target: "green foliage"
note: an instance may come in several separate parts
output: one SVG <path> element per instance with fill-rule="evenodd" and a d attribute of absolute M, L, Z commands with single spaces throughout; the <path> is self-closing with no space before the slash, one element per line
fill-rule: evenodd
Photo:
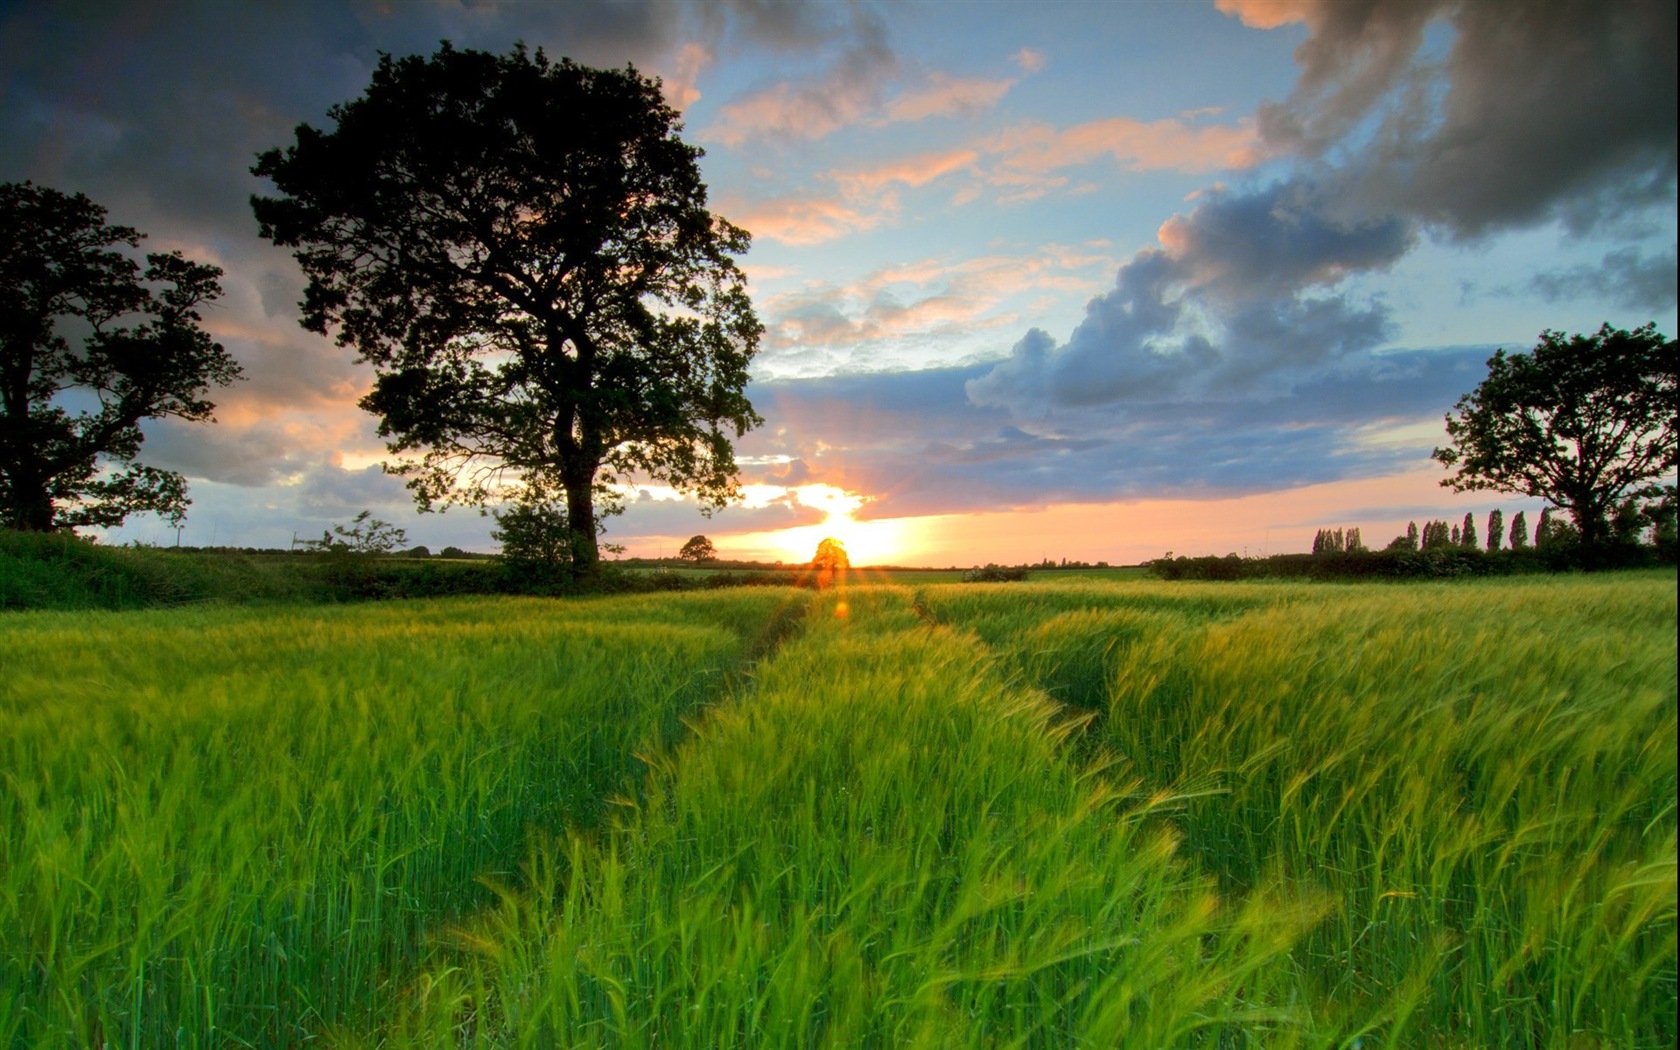
<path fill-rule="evenodd" d="M 1512 550 L 1523 550 L 1530 546 L 1525 512 L 1518 511 L 1512 521 L 1510 535 L 1510 546 Z"/>
<path fill-rule="evenodd" d="M 199 307 L 220 297 L 219 268 L 188 261 L 179 252 L 147 254 L 145 269 L 122 248 L 135 249 L 143 236 L 131 228 L 105 224 L 106 210 L 79 193 L 72 196 L 27 182 L 0 184 L 0 376 L 6 391 L 0 402 L 0 528 L 42 531 L 120 525 L 129 514 L 150 510 L 178 523 L 188 507 L 184 476 L 139 463 L 143 419 L 210 420 L 213 404 L 204 397 L 211 386 L 226 386 L 242 375 L 239 365 L 200 326 Z"/>
<path fill-rule="evenodd" d="M 1532 352 L 1508 355 L 1500 349 L 1488 363 L 1489 376 L 1445 417 L 1450 446 L 1434 449 L 1433 458 L 1456 473 L 1441 482 L 1456 491 L 1493 490 L 1541 498 L 1569 512 L 1580 542 L 1592 548 L 1608 538 L 1608 513 L 1623 497 L 1648 492 L 1653 482 L 1676 469 L 1680 435 L 1680 364 L 1675 341 L 1663 338 L 1651 323 L 1630 332 L 1605 325 L 1592 337 L 1545 330 Z"/>
<path fill-rule="evenodd" d="M 1008 582 L 1025 580 L 1028 576 L 1028 570 L 1023 566 L 1001 566 L 989 562 L 986 566 L 974 568 L 964 571 L 961 578 L 962 582 Z"/>
<path fill-rule="evenodd" d="M 743 394 L 761 331 L 735 258 L 747 251 L 750 235 L 707 210 L 697 148 L 681 141 L 679 114 L 662 100 L 659 84 L 634 70 L 595 70 L 519 47 L 502 56 L 445 45 L 432 57 L 381 58 L 363 97 L 332 107 L 330 132 L 302 124 L 295 145 L 262 153 L 253 173 L 272 180 L 280 195 L 252 199 L 263 237 L 295 251 L 308 280 L 302 324 L 353 348 L 378 374 L 364 401 L 421 506 L 458 501 L 485 507 L 515 489 L 563 493 L 572 544 L 570 571 L 593 576 L 599 557 L 596 504 L 610 482 L 635 474 L 696 491 L 706 506 L 720 506 L 738 494 L 732 440 L 762 421 Z"/>
<path fill-rule="evenodd" d="M 1502 509 L 1496 508 L 1490 512 L 1487 526 L 1486 543 L 1486 550 L 1490 552 L 1500 551 L 1504 534 L 1504 521 Z"/>
<path fill-rule="evenodd" d="M 536 586 L 551 585 L 568 577 L 574 549 L 573 539 L 565 506 L 555 500 L 526 498 L 492 513 L 498 527 L 491 532 L 491 539 L 501 545 L 500 558 L 512 578 L 527 580 Z"/>

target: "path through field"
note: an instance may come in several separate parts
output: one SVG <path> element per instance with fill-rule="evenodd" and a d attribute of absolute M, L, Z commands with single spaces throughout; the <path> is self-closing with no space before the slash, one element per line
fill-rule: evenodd
<path fill-rule="evenodd" d="M 0 628 L 0 752 L 7 851 L 0 869 L 0 1044 L 458 1047 L 1671 1046 L 1675 1033 L 1675 586 L 1670 574 L 1405 587 L 1048 583 L 721 592 L 575 602 L 461 601 L 305 610 L 15 617 Z"/>

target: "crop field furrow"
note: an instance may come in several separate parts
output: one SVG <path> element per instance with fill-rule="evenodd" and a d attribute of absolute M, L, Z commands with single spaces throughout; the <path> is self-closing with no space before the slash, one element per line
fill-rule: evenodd
<path fill-rule="evenodd" d="M 1022 583 L 777 589 L 570 600 L 459 599 L 360 606 L 90 614 L 7 614 L 0 633 L 0 1046 L 491 1048 L 606 1047 L 1668 1048 L 1676 1041 L 1676 593 L 1672 571 L 1404 586 L 1055 580 Z"/>
<path fill-rule="evenodd" d="M 695 734 L 654 765 L 645 797 L 600 838 L 575 836 L 530 864 L 527 892 L 507 894 L 498 910 L 463 925 L 459 950 L 417 986 L 397 1027 L 368 1042 L 389 1046 L 610 1046 L 769 1047 L 1290 1045 L 1307 1016 L 1259 978 L 1322 911 L 1319 897 L 1276 895 L 1228 909 L 1177 857 L 1173 835 L 1148 819 L 1150 800 L 1089 777 L 1064 755 L 1055 707 L 1039 692 L 1007 683 L 966 637 L 919 622 L 907 592 L 879 587 L 823 599 L 801 636 L 758 669 L 751 690 L 711 710 Z"/>
<path fill-rule="evenodd" d="M 1317 1004 L 1318 1030 L 1329 1038 L 1399 1046 L 1670 1046 L 1675 1040 L 1675 595 L 1671 573 L 1643 579 L 1344 589 L 1256 585 L 1193 589 L 1176 586 L 1062 592 L 1050 601 L 1005 587 L 929 589 L 920 600 L 935 618 L 985 638 L 1006 666 L 1063 703 L 1102 710 L 1085 745 L 1154 790 L 1181 800 L 1167 818 L 1183 836 L 1185 855 L 1237 898 L 1281 884 L 1325 891 L 1335 908 L 1290 954 L 1301 1000 Z M 1251 603 L 1235 617 L 1198 605 L 1207 592 Z"/>
<path fill-rule="evenodd" d="M 679 605 L 648 599 L 566 603 L 508 600 L 406 603 L 401 606 L 9 617 L 0 636 L 0 825 L 0 1046 L 296 1046 L 369 1011 L 429 953 L 432 935 L 452 918 L 495 899 L 485 883 L 514 877 L 534 829 L 588 828 L 651 752 L 681 731 L 681 717 L 719 695 L 749 649 L 774 644 L 766 625 L 795 630 L 777 594 L 707 595 Z"/>

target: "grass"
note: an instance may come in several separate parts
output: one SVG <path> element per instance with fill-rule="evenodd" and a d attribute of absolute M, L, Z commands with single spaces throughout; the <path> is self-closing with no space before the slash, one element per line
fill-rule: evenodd
<path fill-rule="evenodd" d="M 1675 1044 L 1675 578 L 1662 572 L 1410 585 L 1194 584 L 1075 577 L 993 585 L 893 582 L 819 594 L 778 588 L 556 601 L 499 599 L 0 617 L 0 822 L 0 1045 L 452 1047 L 1589 1047 L 1666 1047 Z"/>
<path fill-rule="evenodd" d="M 604 797 L 641 765 L 633 754 L 676 734 L 683 714 L 719 695 L 775 606 L 775 596 L 745 594 L 672 603 L 487 600 L 253 611 L 200 609 L 138 614 L 35 614 L 7 619 L 0 631 L 0 824 L 6 830 L 0 860 L 0 1045 L 292 1046 L 329 1025 L 367 1016 L 399 975 L 428 951 L 428 930 L 493 898 L 478 878 L 516 869 L 531 827 L 588 827 L 599 819 Z"/>

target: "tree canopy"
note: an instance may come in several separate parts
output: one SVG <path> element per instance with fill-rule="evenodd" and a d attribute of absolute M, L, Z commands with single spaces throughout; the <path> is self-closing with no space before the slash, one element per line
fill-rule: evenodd
<path fill-rule="evenodd" d="M 688 561 L 699 562 L 714 560 L 716 556 L 716 551 L 713 543 L 705 535 L 695 535 L 686 542 L 679 551 L 679 557 Z"/>
<path fill-rule="evenodd" d="M 380 431 L 421 507 L 564 495 L 575 573 L 590 574 L 598 564 L 597 511 L 614 507 L 609 484 L 640 475 L 698 494 L 707 509 L 738 496 L 732 440 L 762 422 L 743 393 L 761 330 L 734 257 L 747 251 L 749 234 L 709 211 L 696 148 L 681 140 L 678 114 L 663 102 L 659 84 L 632 69 L 600 71 L 517 48 L 505 56 L 445 46 L 430 58 L 382 56 L 364 96 L 330 109 L 333 131 L 300 125 L 295 145 L 262 153 L 253 173 L 271 179 L 280 196 L 252 198 L 262 235 L 295 251 L 308 280 L 301 323 L 352 348 L 377 371 L 376 385 L 361 405 L 380 417 Z"/>
<path fill-rule="evenodd" d="M 191 262 L 177 252 L 147 254 L 144 267 L 123 248 L 136 249 L 143 235 L 129 227 L 106 224 L 106 209 L 86 198 L 26 182 L 0 185 L 0 526 L 32 531 L 120 525 L 133 512 L 152 511 L 179 522 L 189 503 L 181 474 L 140 464 L 141 420 L 172 417 L 195 421 L 210 420 L 214 405 L 204 396 L 212 385 L 226 386 L 242 374 L 237 362 L 200 327 L 199 307 L 220 296 L 219 268 Z"/>
<path fill-rule="evenodd" d="M 1581 543 L 1593 547 L 1608 537 L 1608 513 L 1624 496 L 1654 493 L 1652 483 L 1675 469 L 1678 418 L 1676 342 L 1660 335 L 1652 323 L 1628 332 L 1605 325 L 1591 337 L 1546 330 L 1532 352 L 1507 355 L 1501 348 L 1488 363 L 1488 377 L 1445 417 L 1450 446 L 1434 449 L 1433 458 L 1456 472 L 1441 483 L 1457 491 L 1492 490 L 1543 498 L 1569 513 Z"/>

